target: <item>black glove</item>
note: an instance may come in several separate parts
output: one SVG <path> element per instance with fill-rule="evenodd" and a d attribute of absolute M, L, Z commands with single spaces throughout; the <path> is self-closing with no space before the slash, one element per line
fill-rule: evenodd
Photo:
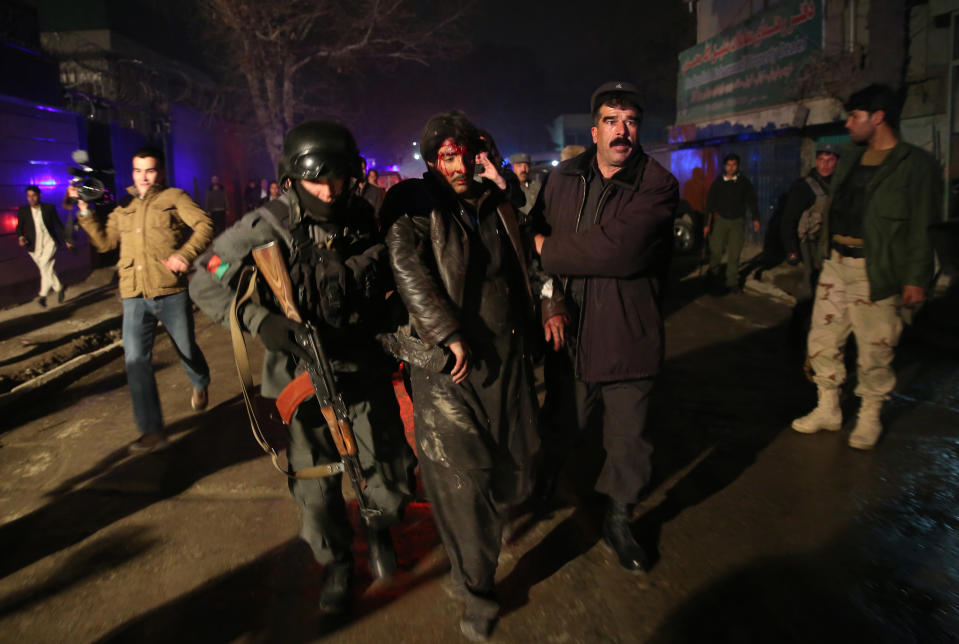
<path fill-rule="evenodd" d="M 306 330 L 302 325 L 278 314 L 270 313 L 263 319 L 257 334 L 263 344 L 268 350 L 290 354 L 302 360 L 308 360 L 310 356 L 295 341 L 293 337 L 294 332 Z"/>

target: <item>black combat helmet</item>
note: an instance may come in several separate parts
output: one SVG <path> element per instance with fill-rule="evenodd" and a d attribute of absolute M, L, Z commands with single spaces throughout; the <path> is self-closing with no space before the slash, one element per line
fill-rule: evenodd
<path fill-rule="evenodd" d="M 315 180 L 332 176 L 348 179 L 360 177 L 362 173 L 357 145 L 352 135 L 345 126 L 331 121 L 314 120 L 305 122 L 294 127 L 285 136 L 282 153 L 278 162 L 277 180 L 282 187 L 286 179 L 294 180 L 298 179 Z"/>

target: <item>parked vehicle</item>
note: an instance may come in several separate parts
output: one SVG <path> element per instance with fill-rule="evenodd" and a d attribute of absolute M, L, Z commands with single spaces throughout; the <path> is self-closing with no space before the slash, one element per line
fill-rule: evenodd
<path fill-rule="evenodd" d="M 691 206 L 686 200 L 680 200 L 678 206 L 673 228 L 674 250 L 680 253 L 688 253 L 697 249 L 703 242 L 703 230 L 705 223 L 705 214 L 695 210 Z"/>

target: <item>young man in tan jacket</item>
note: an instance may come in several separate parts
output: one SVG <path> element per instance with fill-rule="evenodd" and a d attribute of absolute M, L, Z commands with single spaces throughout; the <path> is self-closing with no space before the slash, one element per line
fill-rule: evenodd
<path fill-rule="evenodd" d="M 136 421 L 141 435 L 130 447 L 131 451 L 152 451 L 167 445 L 152 362 L 152 350 L 158 321 L 162 321 L 176 348 L 193 387 L 191 406 L 196 412 L 204 409 L 208 402 L 209 368 L 195 340 L 186 273 L 193 260 L 209 245 L 212 238 L 211 218 L 183 190 L 165 186 L 164 154 L 155 148 L 142 148 L 134 154 L 132 162 L 133 185 L 103 223 L 91 217 L 88 205 L 79 200 L 78 221 L 100 253 L 119 247 L 118 275 L 120 296 L 123 302 L 123 340 L 127 373 Z M 77 197 L 76 188 L 71 187 L 69 196 Z"/>

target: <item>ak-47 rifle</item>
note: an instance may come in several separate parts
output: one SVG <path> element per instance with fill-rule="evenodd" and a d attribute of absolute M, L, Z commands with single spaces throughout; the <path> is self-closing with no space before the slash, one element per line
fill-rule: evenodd
<path fill-rule="evenodd" d="M 276 241 L 253 249 L 252 254 L 255 262 L 287 318 L 302 325 L 302 330 L 293 333 L 296 343 L 305 350 L 309 358 L 302 365 L 306 370 L 288 385 L 277 399 L 277 407 L 284 422 L 289 423 L 297 407 L 310 396 L 314 396 L 319 404 L 337 450 L 342 460 L 342 469 L 338 468 L 339 464 L 329 464 L 329 468 L 346 472 L 356 497 L 360 515 L 367 529 L 368 542 L 370 546 L 370 568 L 375 578 L 389 577 L 395 569 L 395 555 L 392 551 L 373 553 L 382 544 L 378 534 L 383 528 L 376 523 L 383 511 L 368 504 L 364 494 L 364 481 L 355 438 L 344 399 L 337 389 L 336 381 L 315 326 L 301 317 L 294 300 L 292 285 L 285 261 Z"/>

